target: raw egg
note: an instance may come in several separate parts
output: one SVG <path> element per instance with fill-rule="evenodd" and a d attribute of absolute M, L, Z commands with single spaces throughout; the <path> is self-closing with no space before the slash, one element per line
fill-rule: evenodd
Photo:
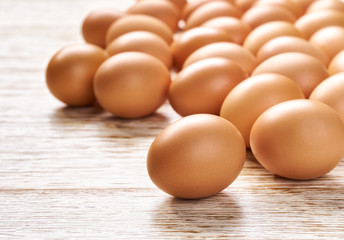
<path fill-rule="evenodd" d="M 169 45 L 159 36 L 153 33 L 145 31 L 134 31 L 122 35 L 112 41 L 106 49 L 110 56 L 123 52 L 132 51 L 136 51 L 146 53 L 151 55 L 157 58 L 163 62 L 169 69 L 172 65 L 172 54 Z"/>
<path fill-rule="evenodd" d="M 228 121 L 218 116 L 207 114 L 195 114 L 176 121 L 163 130 L 154 140 L 149 149 L 147 157 L 147 167 L 148 173 L 153 183 L 164 192 L 179 198 L 194 199 L 206 197 L 213 195 L 220 192 L 226 188 L 235 180 L 242 170 L 246 156 L 245 144 L 239 131 Z"/>
<path fill-rule="evenodd" d="M 292 100 L 280 103 L 270 108 L 266 111 L 257 119 L 252 128 L 250 139 L 251 150 L 259 163 L 264 167 L 273 173 L 286 178 L 300 180 L 313 179 L 324 175 L 330 172 L 341 160 L 344 156 L 344 124 L 334 109 L 319 101 L 307 100 L 303 100 Z"/>
<path fill-rule="evenodd" d="M 167 97 L 168 88 L 170 83 L 170 75 L 168 70 L 162 62 L 153 56 L 139 52 L 123 52 L 109 58 L 100 66 L 95 75 L 94 86 L 95 94 L 99 103 L 104 109 L 118 117 L 125 118 L 138 118 L 150 115 L 156 111 L 165 101 Z"/>
<path fill-rule="evenodd" d="M 251 75 L 255 75 L 265 73 L 276 73 L 281 74 L 289 78 L 297 83 L 302 90 L 307 99 L 313 90 L 318 84 L 329 76 L 328 72 L 325 66 L 317 59 L 307 54 L 294 52 L 289 52 L 287 53 L 281 53 L 267 59 L 257 66 Z"/>
<path fill-rule="evenodd" d="M 58 51 L 51 59 L 48 64 L 46 71 L 46 83 L 51 93 L 59 100 L 70 106 L 84 106 L 89 105 L 95 102 L 95 97 L 93 87 L 94 76 L 99 66 L 106 60 L 107 56 L 106 52 L 101 48 L 95 45 L 84 43 L 86 44 L 75 44 L 67 46 Z"/>
<path fill-rule="evenodd" d="M 328 68 L 329 74 L 332 75 L 340 72 L 344 72 L 344 50 L 340 52 L 339 52 L 331 61 Z"/>
<path fill-rule="evenodd" d="M 284 8 L 288 10 L 294 14 L 296 16 L 294 17 L 299 17 L 302 15 L 303 11 L 300 5 L 288 0 L 257 0 L 254 4 L 254 6 L 268 5 L 269 6 L 279 6 Z"/>
<path fill-rule="evenodd" d="M 241 82 L 231 90 L 225 99 L 221 107 L 220 116 L 228 120 L 236 126 L 243 136 L 247 147 L 250 147 L 249 138 L 251 129 L 253 124 L 260 115 L 266 110 L 272 106 L 284 101 L 295 99 L 302 99 L 304 96 L 301 90 L 296 83 L 283 75 L 271 73 L 265 73 L 267 74 L 262 74 L 251 77 Z"/>

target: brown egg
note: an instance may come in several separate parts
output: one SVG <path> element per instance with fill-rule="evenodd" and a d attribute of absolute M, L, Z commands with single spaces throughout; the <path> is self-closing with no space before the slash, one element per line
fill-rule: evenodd
<path fill-rule="evenodd" d="M 89 13 L 84 20 L 82 26 L 82 34 L 85 41 L 89 43 L 97 45 L 103 48 L 105 48 L 105 40 L 107 31 L 110 25 L 119 18 L 123 16 L 124 14 L 122 11 L 106 9 L 98 9 L 100 10 L 95 10 Z"/>
<path fill-rule="evenodd" d="M 262 74 L 251 77 L 243 81 L 231 90 L 225 99 L 221 108 L 220 116 L 228 120 L 238 128 L 244 139 L 247 147 L 250 147 L 249 137 L 252 126 L 258 117 L 267 109 L 281 102 L 294 99 L 302 99 L 304 96 L 301 90 L 296 83 L 283 75 L 271 73 Z"/>
<path fill-rule="evenodd" d="M 136 51 L 146 53 L 151 55 L 157 58 L 163 62 L 167 68 L 171 68 L 172 64 L 172 54 L 169 45 L 159 36 L 153 33 L 144 31 L 133 31 L 120 36 L 110 43 L 106 50 L 110 56 L 123 52 L 132 51 Z"/>
<path fill-rule="evenodd" d="M 242 12 L 245 12 L 252 7 L 257 0 L 235 0 L 235 5 L 240 9 L 241 9 Z"/>
<path fill-rule="evenodd" d="M 330 27 L 325 27 L 317 31 L 313 34 L 309 40 L 309 42 L 315 46 L 320 49 L 327 55 L 330 60 L 341 51 L 344 50 L 344 27 L 338 26 L 328 26 Z"/>
<path fill-rule="evenodd" d="M 281 74 L 289 78 L 297 83 L 303 92 L 307 99 L 313 90 L 318 84 L 329 76 L 328 72 L 326 68 L 320 61 L 313 57 L 307 54 L 294 52 L 289 52 L 287 53 L 282 53 L 269 58 L 256 67 L 256 68 L 251 75 L 255 75 L 265 73 L 276 73 Z"/>
<path fill-rule="evenodd" d="M 198 49 L 191 54 L 185 61 L 183 67 L 184 68 L 197 61 L 213 57 L 221 57 L 229 59 L 233 61 L 239 65 L 248 75 L 252 72 L 257 65 L 257 62 L 255 57 L 250 51 L 243 47 L 237 44 L 228 42 L 215 42 L 217 43 L 212 43 L 204 46 Z"/>
<path fill-rule="evenodd" d="M 273 6 L 273 5 L 282 7 L 288 10 L 293 13 L 295 17 L 300 17 L 303 13 L 303 11 L 300 5 L 293 2 L 289 0 L 257 0 L 254 4 L 254 6 L 259 6 L 264 5 Z"/>
<path fill-rule="evenodd" d="M 338 0 L 318 0 L 313 2 L 312 2 L 308 8 L 307 9 L 306 13 L 314 12 L 319 11 L 330 10 L 334 10 L 344 12 L 344 4 L 342 1 Z"/>
<path fill-rule="evenodd" d="M 156 58 L 148 54 L 137 52 L 124 52 L 113 56 L 108 59 L 100 66 L 95 75 L 94 86 L 95 94 L 99 103 L 104 109 L 118 117 L 125 118 L 138 118 L 150 115 L 156 111 L 165 101 L 167 97 L 168 88 L 170 83 L 170 75 L 168 70 L 164 64 Z"/>
<path fill-rule="evenodd" d="M 251 8 L 245 12 L 242 17 L 242 21 L 247 24 L 252 28 L 256 28 L 256 27 L 268 22 L 275 21 L 282 21 L 291 22 L 291 23 L 295 22 L 296 18 L 292 12 L 291 12 L 287 9 L 277 5 L 259 5 Z"/>
<path fill-rule="evenodd" d="M 210 58 L 198 61 L 188 66 L 178 73 L 172 82 L 169 89 L 169 100 L 171 105 L 176 112 L 183 116 L 199 113 L 206 113 L 219 115 L 221 106 L 229 91 L 241 81 L 247 77 L 247 74 L 237 64 L 230 60 L 223 58 Z"/>
<path fill-rule="evenodd" d="M 129 32 L 136 31 L 146 31 L 154 33 L 161 37 L 170 45 L 173 40 L 173 33 L 169 27 L 161 21 L 153 17 L 144 15 L 126 15 L 110 25 L 106 37 L 106 45 L 109 45 L 113 40 L 122 35 Z"/>
<path fill-rule="evenodd" d="M 183 9 L 187 2 L 186 0 L 165 0 L 170 2 L 172 3 L 176 6 L 180 13 L 181 13 Z M 137 2 L 142 1 L 144 0 L 137 0 Z"/>
<path fill-rule="evenodd" d="M 266 23 L 259 26 L 250 32 L 246 38 L 243 44 L 244 47 L 248 49 L 255 55 L 256 55 L 261 46 L 262 46 L 267 42 L 272 39 L 281 36 L 291 36 L 302 37 L 302 34 L 295 28 L 293 24 L 288 22 L 282 21 L 271 21 L 273 22 Z"/>
<path fill-rule="evenodd" d="M 309 98 L 309 99 L 314 100 L 320 101 L 326 104 L 334 109 L 339 115 L 343 121 L 344 123 L 344 72 L 342 72 L 333 75 L 326 79 L 317 86 L 313 91 Z"/>
<path fill-rule="evenodd" d="M 106 52 L 101 48 L 95 45 L 89 44 L 74 44 L 65 47 L 58 51 L 51 59 L 48 64 L 46 71 L 46 83 L 51 93 L 59 100 L 70 106 L 84 106 L 89 105 L 95 102 L 93 87 L 94 76 L 99 66 L 106 60 L 107 56 Z"/>
<path fill-rule="evenodd" d="M 178 23 L 180 19 L 180 13 L 176 6 L 172 3 L 170 1 L 152 0 L 144 0 L 146 1 L 141 1 L 137 2 L 129 8 L 127 9 L 127 13 L 130 14 L 141 14 L 151 16 L 156 18 L 160 20 L 166 24 L 173 31 L 171 32 L 176 32 L 178 29 Z"/>
<path fill-rule="evenodd" d="M 324 175 L 330 172 L 341 160 L 344 156 L 344 124 L 335 111 L 327 105 L 317 101 L 307 100 L 291 100 L 276 105 L 270 108 L 261 115 L 253 125 L 250 137 L 250 142 L 252 151 L 255 157 L 261 165 L 273 173 L 286 178 L 300 180 L 313 179 Z"/>
<path fill-rule="evenodd" d="M 209 27 L 218 29 L 224 31 L 229 34 L 235 43 L 242 44 L 245 39 L 251 30 L 251 28 L 245 23 L 239 19 L 234 17 L 229 17 L 223 16 L 225 17 L 218 17 L 211 19 L 207 21 L 200 26 L 205 27 Z"/>
<path fill-rule="evenodd" d="M 329 10 L 325 10 L 323 11 L 313 12 L 306 14 L 301 17 L 294 23 L 296 28 L 308 39 L 317 31 L 322 28 L 333 25 L 340 26 L 344 26 L 344 13 L 340 12 L 341 11 Z"/>
<path fill-rule="evenodd" d="M 273 56 L 281 53 L 292 52 L 298 52 L 307 54 L 316 58 L 326 66 L 328 65 L 329 59 L 322 51 L 315 47 L 306 40 L 298 37 L 288 36 L 282 36 L 273 39 L 264 44 L 259 50 L 257 54 L 257 58 L 258 62 L 262 62 L 267 59 Z"/>
<path fill-rule="evenodd" d="M 171 46 L 172 53 L 174 58 L 174 64 L 177 68 L 181 68 L 184 62 L 189 55 L 196 50 L 201 47 L 211 43 L 223 41 L 224 42 L 232 42 L 232 38 L 228 34 L 223 31 L 216 29 L 201 27 L 198 27 L 191 29 L 180 34 L 178 38 L 175 39 Z"/>
<path fill-rule="evenodd" d="M 244 142 L 240 133 L 231 123 L 224 119 L 214 115 L 206 114 L 195 114 L 176 121 L 163 130 L 154 140 L 149 149 L 147 157 L 147 167 L 148 173 L 153 183 L 164 192 L 179 198 L 194 199 L 206 197 L 213 195 L 220 192 L 229 186 L 237 177 L 240 173 L 245 161 L 246 155 L 246 151 Z"/>
<path fill-rule="evenodd" d="M 190 29 L 201 25 L 207 21 L 214 18 L 222 16 L 233 17 L 241 18 L 242 13 L 237 7 L 230 3 L 225 1 L 211 1 L 213 2 L 206 3 L 199 7 L 191 13 L 187 20 L 186 19 L 185 29 Z"/>
<path fill-rule="evenodd" d="M 344 63 L 343 65 L 344 59 L 344 50 L 340 52 L 339 52 L 331 61 L 328 68 L 329 74 L 332 75 L 337 73 L 344 72 Z"/>
<path fill-rule="evenodd" d="M 310 4 L 311 4 L 315 1 L 318 1 L 316 0 L 288 0 L 291 2 L 297 5 L 299 5 L 299 6 L 302 11 L 303 14 L 306 11 Z"/>

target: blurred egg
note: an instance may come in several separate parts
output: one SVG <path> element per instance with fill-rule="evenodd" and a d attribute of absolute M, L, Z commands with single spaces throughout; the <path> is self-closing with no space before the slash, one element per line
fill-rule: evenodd
<path fill-rule="evenodd" d="M 251 30 L 251 28 L 245 23 L 239 19 L 234 17 L 229 17 L 223 16 L 225 17 L 217 17 L 209 20 L 202 24 L 201 26 L 215 28 L 224 31 L 229 34 L 235 43 L 242 44 L 244 40 L 247 36 Z"/>
<path fill-rule="evenodd" d="M 51 93 L 59 100 L 70 106 L 84 106 L 89 105 L 95 102 L 93 87 L 94 76 L 99 66 L 106 60 L 107 56 L 106 52 L 101 48 L 95 45 L 84 43 L 86 44 L 75 44 L 67 46 L 58 51 L 49 61 L 46 71 L 46 83 Z"/>
<path fill-rule="evenodd" d="M 243 44 L 244 47 L 248 49 L 255 55 L 256 55 L 261 46 L 262 46 L 267 42 L 272 39 L 281 36 L 291 36 L 302 37 L 301 33 L 295 28 L 293 24 L 288 22 L 282 21 L 271 21 L 273 22 L 266 23 L 259 26 L 250 32 L 246 38 Z"/>
<path fill-rule="evenodd" d="M 257 0 L 254 4 L 254 6 L 268 5 L 269 6 L 279 6 L 284 8 L 288 10 L 293 13 L 295 17 L 299 17 L 302 15 L 303 11 L 300 5 L 288 0 Z"/>
<path fill-rule="evenodd" d="M 344 27 L 338 26 L 328 26 L 330 27 L 325 27 L 317 31 L 313 34 L 309 40 L 309 42 L 315 46 L 320 49 L 327 55 L 330 60 L 337 54 L 341 51 L 344 50 Z"/>
<path fill-rule="evenodd" d="M 255 75 L 265 73 L 276 73 L 281 74 L 289 78 L 297 83 L 303 92 L 307 99 L 313 90 L 318 84 L 329 76 L 328 72 L 326 68 L 320 61 L 313 57 L 307 54 L 294 52 L 289 52 L 287 53 L 282 53 L 271 57 L 267 59 L 257 66 L 251 75 Z"/>
<path fill-rule="evenodd" d="M 127 9 L 127 13 L 130 14 L 139 14 L 148 15 L 156 18 L 160 20 L 170 27 L 173 33 L 174 32 L 178 30 L 178 23 L 180 19 L 180 13 L 176 6 L 172 3 L 170 1 L 152 0 L 143 0 L 145 1 L 141 1 L 137 2 L 129 8 Z"/>
<path fill-rule="evenodd" d="M 257 119 L 252 128 L 250 138 L 251 149 L 255 157 L 262 166 L 273 173 L 286 178 L 301 180 L 312 179 L 323 176 L 335 168 L 344 156 L 344 124 L 336 112 L 327 105 L 317 101 L 307 100 L 292 100 L 280 103 L 270 108 L 266 111 Z"/>
<path fill-rule="evenodd" d="M 306 13 L 314 12 L 319 11 L 330 10 L 334 10 L 344 12 L 344 4 L 342 1 L 338 0 L 319 0 L 312 2 L 307 9 Z"/>
<path fill-rule="evenodd" d="M 273 39 L 265 43 L 259 50 L 257 54 L 257 58 L 258 62 L 262 62 L 267 59 L 273 56 L 281 53 L 292 52 L 298 52 L 307 54 L 316 58 L 326 66 L 328 65 L 329 59 L 322 51 L 315 47 L 310 43 L 306 40 L 298 37 L 288 36 L 281 36 Z"/>
<path fill-rule="evenodd" d="M 191 13 L 187 20 L 186 19 L 185 29 L 190 29 L 201 25 L 205 22 L 211 19 L 222 16 L 233 17 L 235 17 L 240 18 L 242 14 L 241 12 L 237 7 L 230 3 L 225 1 L 213 1 L 206 3 L 199 7 Z"/>
<path fill-rule="evenodd" d="M 180 34 L 174 41 L 171 46 L 172 53 L 174 58 L 174 64 L 177 69 L 181 68 L 184 62 L 189 55 L 196 50 L 201 47 L 211 43 L 223 41 L 226 42 L 232 42 L 232 38 L 225 32 L 217 29 L 202 27 L 197 27 L 186 31 Z"/>
<path fill-rule="evenodd" d="M 212 43 L 204 46 L 198 49 L 191 54 L 185 61 L 183 67 L 184 68 L 197 61 L 213 57 L 221 57 L 229 59 L 233 61 L 239 65 L 248 75 L 252 72 L 257 65 L 256 57 L 248 50 L 240 45 L 234 43 L 226 42 L 215 42 L 217 43 Z"/>
<path fill-rule="evenodd" d="M 273 21 L 282 21 L 291 22 L 291 23 L 295 22 L 296 18 L 292 12 L 291 12 L 287 9 L 277 5 L 259 5 L 251 8 L 244 13 L 241 19 L 244 23 L 248 24 L 251 28 L 255 28 L 260 25 Z"/>
<path fill-rule="evenodd" d="M 333 25 L 340 26 L 344 26 L 344 13 L 340 12 L 341 11 L 329 10 L 325 10 L 323 11 L 312 12 L 302 16 L 294 23 L 296 28 L 303 34 L 305 38 L 309 39 L 315 32 L 322 28 Z"/>
<path fill-rule="evenodd" d="M 235 0 L 235 4 L 243 13 L 247 11 L 247 10 L 251 8 L 256 1 L 257 0 Z"/>
<path fill-rule="evenodd" d="M 106 45 L 109 45 L 113 40 L 122 35 L 129 32 L 136 31 L 146 31 L 154 33 L 161 37 L 170 45 L 173 40 L 173 33 L 169 27 L 161 21 L 153 17 L 144 15 L 126 15 L 110 25 L 106 37 Z"/>
<path fill-rule="evenodd" d="M 266 110 L 276 104 L 285 101 L 295 99 L 302 99 L 304 96 L 301 90 L 296 83 L 283 75 L 271 73 L 262 74 L 251 77 L 243 81 L 231 90 L 225 99 L 221 108 L 220 116 L 228 120 L 238 128 L 244 139 L 247 147 L 250 147 L 249 138 L 251 129 L 253 124 L 260 115 Z"/>
<path fill-rule="evenodd" d="M 316 0 L 288 0 L 291 2 L 297 5 L 299 5 L 300 8 L 302 13 L 304 13 L 306 11 L 310 4 L 311 4 L 315 1 L 318 1 Z"/>
<path fill-rule="evenodd" d="M 169 45 L 159 36 L 153 33 L 144 31 L 134 31 L 122 35 L 112 41 L 106 49 L 110 56 L 123 52 L 132 51 L 136 51 L 146 53 L 151 55 L 157 58 L 163 62 L 167 68 L 171 68 L 172 64 L 172 54 Z"/>
<path fill-rule="evenodd" d="M 95 94 L 99 103 L 104 109 L 118 117 L 125 118 L 138 118 L 147 116 L 153 113 L 164 103 L 167 98 L 167 94 L 170 81 L 170 75 L 168 70 L 162 62 L 153 56 L 144 53 L 136 52 L 123 52 L 109 58 L 100 66 L 95 75 L 94 86 Z"/>
<path fill-rule="evenodd" d="M 182 11 L 187 2 L 187 0 L 167 0 L 165 1 L 169 1 L 175 5 L 179 11 L 179 12 L 183 12 Z M 137 2 L 140 1 L 144 1 L 142 0 L 137 0 Z"/>
<path fill-rule="evenodd" d="M 237 64 L 230 60 L 223 58 L 208 58 L 194 63 L 185 68 L 177 74 L 175 78 L 172 82 L 169 89 L 169 100 L 171 105 L 176 112 L 183 116 L 199 113 L 206 113 L 218 115 L 223 101 L 231 89 L 248 76 Z"/>
<path fill-rule="evenodd" d="M 244 142 L 240 133 L 231 123 L 217 116 L 208 114 L 196 114 L 194 115 L 185 117 L 173 123 L 163 130 L 154 140 L 149 149 L 147 156 L 147 171 L 153 183 L 163 191 L 173 196 L 181 198 L 192 199 L 207 197 L 220 192 L 226 188 L 235 180 L 242 170 L 246 156 L 246 151 Z"/>
<path fill-rule="evenodd" d="M 331 61 L 328 68 L 329 74 L 332 75 L 340 72 L 344 72 L 344 50 L 340 52 L 339 52 Z"/>
<path fill-rule="evenodd" d="M 334 109 L 339 115 L 343 121 L 344 123 L 344 72 L 342 72 L 333 75 L 326 79 L 322 82 L 314 89 L 309 98 L 309 99 L 314 100 L 320 101 L 326 104 Z"/>
<path fill-rule="evenodd" d="M 107 31 L 110 25 L 119 18 L 123 16 L 124 14 L 122 11 L 106 9 L 99 9 L 91 12 L 87 15 L 82 24 L 82 33 L 84 40 L 88 43 L 94 44 L 100 47 L 105 48 L 106 41 L 105 40 Z"/>

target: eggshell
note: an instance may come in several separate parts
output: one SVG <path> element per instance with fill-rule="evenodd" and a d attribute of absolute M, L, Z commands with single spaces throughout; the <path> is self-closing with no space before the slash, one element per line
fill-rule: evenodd
<path fill-rule="evenodd" d="M 250 147 L 249 136 L 253 124 L 262 113 L 269 108 L 281 102 L 294 99 L 302 99 L 304 96 L 301 90 L 296 83 L 283 75 L 271 73 L 267 73 L 258 75 L 248 78 L 240 83 L 231 90 L 225 99 L 221 107 L 220 116 L 228 120 L 238 128 L 244 139 L 247 147 Z"/>
<path fill-rule="evenodd" d="M 337 73 L 344 72 L 344 63 L 343 65 L 344 59 L 344 50 L 340 52 L 339 52 L 331 61 L 328 68 L 329 74 L 332 75 Z"/>
<path fill-rule="evenodd" d="M 107 31 L 110 25 L 115 21 L 124 15 L 124 12 L 117 10 L 103 9 L 99 9 L 91 12 L 87 15 L 82 24 L 82 34 L 85 41 L 89 43 L 97 45 L 100 47 L 105 48 L 106 42 L 105 40 Z"/>
<path fill-rule="evenodd" d="M 306 13 L 314 12 L 319 11 L 330 10 L 334 10 L 344 12 L 344 3 L 340 0 L 319 0 L 312 2 L 308 8 L 307 9 Z"/>
<path fill-rule="evenodd" d="M 344 27 L 338 26 L 328 26 L 330 27 L 325 27 L 317 31 L 313 34 L 309 40 L 310 43 L 320 49 L 327 55 L 330 60 L 332 60 L 334 56 L 344 49 Z"/>
<path fill-rule="evenodd" d="M 95 94 L 99 103 L 104 109 L 118 117 L 125 118 L 138 118 L 150 115 L 156 111 L 165 101 L 167 97 L 167 93 L 170 82 L 170 75 L 168 70 L 162 62 L 153 56 L 144 53 L 136 52 L 124 52 L 113 56 L 108 59 L 100 66 L 95 75 L 94 86 Z"/>
<path fill-rule="evenodd" d="M 126 15 L 110 25 L 106 35 L 106 45 L 109 45 L 113 40 L 122 35 L 129 32 L 136 31 L 146 31 L 154 33 L 161 37 L 170 45 L 173 40 L 173 33 L 169 27 L 164 23 L 156 18 L 150 16 L 142 15 Z"/>
<path fill-rule="evenodd" d="M 212 19 L 213 18 L 223 16 L 240 18 L 242 14 L 240 10 L 232 4 L 228 2 L 224 1 L 213 1 L 204 4 L 192 12 L 186 21 L 185 28 L 186 29 L 190 29 L 201 25 L 208 20 Z"/>
<path fill-rule="evenodd" d="M 69 45 L 59 50 L 50 60 L 46 69 L 46 83 L 51 93 L 59 100 L 70 106 L 84 106 L 89 105 L 95 102 L 95 97 L 93 87 L 94 76 L 99 66 L 106 60 L 107 56 L 106 52 L 101 48 L 95 45 L 84 43 L 86 44 L 77 44 Z"/>
<path fill-rule="evenodd" d="M 171 105 L 176 112 L 183 116 L 199 113 L 206 113 L 218 115 L 222 104 L 229 91 L 247 76 L 245 72 L 234 62 L 224 58 L 208 58 L 194 63 L 180 71 L 172 82 L 169 89 L 169 100 Z"/>
<path fill-rule="evenodd" d="M 173 123 L 163 130 L 154 140 L 149 149 L 147 157 L 147 167 L 148 173 L 153 183 L 163 191 L 169 194 L 180 198 L 191 199 L 201 198 L 210 196 L 220 192 L 229 186 L 237 177 L 240 173 L 243 167 L 246 156 L 246 151 L 244 142 L 240 133 L 231 123 L 217 116 L 208 114 L 197 114 L 185 117 Z"/>
<path fill-rule="evenodd" d="M 253 6 L 256 1 L 257 0 L 235 0 L 235 4 L 243 13 L 245 12 Z"/>
<path fill-rule="evenodd" d="M 225 17 L 217 17 L 209 20 L 202 24 L 201 26 L 215 28 L 224 31 L 229 34 L 235 43 L 242 44 L 245 39 L 251 30 L 251 28 L 245 23 L 239 19 L 234 17 L 229 17 L 223 16 Z"/>
<path fill-rule="evenodd" d="M 248 75 L 252 72 L 257 65 L 257 62 L 255 57 L 250 51 L 243 47 L 237 44 L 228 42 L 215 42 L 217 43 L 212 43 L 204 46 L 198 49 L 191 54 L 185 61 L 183 67 L 184 68 L 197 61 L 213 57 L 221 57 L 229 59 L 233 61 L 239 65 Z"/>
<path fill-rule="evenodd" d="M 254 4 L 254 6 L 259 6 L 264 5 L 273 6 L 273 5 L 282 7 L 288 10 L 293 13 L 296 17 L 300 17 L 303 13 L 303 11 L 300 5 L 288 0 L 257 0 Z"/>
<path fill-rule="evenodd" d="M 251 148 L 255 157 L 261 165 L 273 173 L 283 177 L 298 180 L 313 179 L 324 175 L 330 172 L 341 160 L 344 156 L 344 124 L 336 112 L 327 105 L 317 101 L 307 100 L 291 100 L 276 105 L 270 108 L 261 115 L 253 125 L 250 137 Z"/>
<path fill-rule="evenodd" d="M 318 1 L 316 0 L 288 0 L 291 2 L 295 4 L 299 5 L 300 9 L 301 9 L 303 14 L 304 14 L 305 10 L 306 11 L 310 4 L 311 4 L 315 1 Z"/>
<path fill-rule="evenodd" d="M 273 21 L 261 25 L 251 31 L 246 38 L 243 44 L 244 47 L 248 49 L 255 55 L 256 55 L 260 48 L 262 46 L 268 41 L 274 38 L 281 36 L 291 36 L 302 37 L 302 34 L 295 28 L 293 24 L 288 22 L 282 21 Z"/>
<path fill-rule="evenodd" d="M 152 0 L 144 0 L 146 1 L 141 1 L 137 2 L 133 5 L 127 9 L 127 13 L 130 14 L 139 14 L 148 15 L 156 18 L 162 21 L 163 22 L 174 32 L 178 30 L 178 23 L 180 19 L 180 13 L 176 6 L 172 3 L 170 1 Z"/>
<path fill-rule="evenodd" d="M 167 68 L 171 68 L 172 64 L 172 54 L 169 45 L 159 36 L 153 33 L 144 31 L 134 31 L 122 35 L 117 38 L 109 44 L 109 45 L 106 49 L 110 56 L 123 52 L 132 51 L 136 51 L 146 53 L 151 55 L 157 58 L 163 62 Z"/>
<path fill-rule="evenodd" d="M 326 68 L 320 61 L 313 57 L 307 54 L 294 52 L 289 52 L 287 53 L 282 53 L 269 58 L 257 66 L 251 75 L 255 75 L 265 73 L 276 73 L 284 75 L 297 83 L 303 92 L 307 99 L 313 90 L 318 84 L 329 76 L 328 72 Z"/>
<path fill-rule="evenodd" d="M 283 21 L 290 22 L 292 23 L 296 21 L 296 18 L 292 12 L 291 12 L 287 9 L 277 5 L 259 5 L 251 8 L 244 13 L 241 19 L 245 23 L 249 25 L 252 29 L 265 23 L 267 23 L 273 21 Z"/>
<path fill-rule="evenodd" d="M 344 72 L 342 72 L 333 75 L 326 79 L 322 82 L 314 89 L 309 98 L 312 100 L 315 100 L 320 101 L 326 104 L 334 109 L 339 115 L 343 121 L 344 123 Z"/>
<path fill-rule="evenodd" d="M 320 50 L 312 45 L 311 43 L 304 39 L 298 37 L 288 36 L 277 37 L 272 39 L 264 44 L 259 50 L 257 54 L 257 58 L 258 62 L 262 62 L 267 59 L 275 55 L 282 53 L 291 52 L 295 52 L 304 53 L 314 57 L 318 59 L 322 63 L 327 67 L 329 63 L 329 58 Z"/>
<path fill-rule="evenodd" d="M 171 46 L 172 53 L 174 58 L 174 63 L 176 68 L 180 69 L 188 56 L 193 52 L 199 48 L 208 44 L 221 41 L 228 42 L 233 42 L 232 38 L 226 32 L 216 29 L 201 27 L 197 27 L 186 31 L 180 34 L 178 38 L 175 39 Z"/>
<path fill-rule="evenodd" d="M 294 23 L 296 28 L 303 34 L 306 39 L 308 39 L 317 31 L 322 28 L 333 25 L 340 26 L 344 26 L 344 13 L 334 10 L 325 10 L 323 11 L 312 12 L 302 16 Z"/>

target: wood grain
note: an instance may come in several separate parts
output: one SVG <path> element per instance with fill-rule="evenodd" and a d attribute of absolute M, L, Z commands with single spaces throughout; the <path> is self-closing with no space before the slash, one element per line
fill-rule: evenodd
<path fill-rule="evenodd" d="M 88 12 L 94 9 L 106 7 L 125 9 L 135 1 L 101 0 L 97 1 L 73 0 L 54 1 L 50 0 L 1 0 L 0 5 L 0 37 L 1 41 L 0 56 L 0 239 L 178 239 L 344 239 L 344 162 L 326 176 L 312 181 L 292 181 L 274 176 L 260 166 L 249 151 L 245 166 L 240 176 L 229 188 L 215 196 L 199 200 L 182 200 L 171 197 L 157 189 L 150 180 L 146 171 L 146 153 L 153 139 L 164 127 L 179 118 L 167 103 L 152 116 L 136 120 L 125 120 L 117 119 L 96 106 L 83 108 L 68 108 L 53 98 L 45 87 L 44 70 L 51 56 L 62 46 L 81 41 L 80 24 Z"/>

